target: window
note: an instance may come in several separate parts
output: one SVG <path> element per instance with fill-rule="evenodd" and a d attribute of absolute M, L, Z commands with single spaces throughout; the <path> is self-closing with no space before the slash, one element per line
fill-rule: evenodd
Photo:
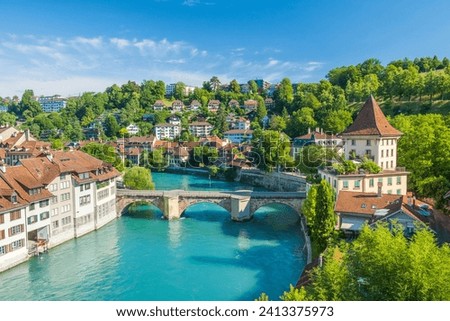
<path fill-rule="evenodd" d="M 36 203 L 35 205 L 35 203 L 31 203 L 29 207 L 30 210 L 34 210 L 35 208 Z"/>
<path fill-rule="evenodd" d="M 396 180 L 396 184 L 399 185 L 401 185 L 401 176 L 397 176 Z"/>
<path fill-rule="evenodd" d="M 394 149 L 391 149 L 391 157 L 395 156 L 394 155 Z"/>
<path fill-rule="evenodd" d="M 109 196 L 109 189 L 106 189 L 97 193 L 97 199 L 100 200 L 105 198 Z"/>
<path fill-rule="evenodd" d="M 70 211 L 71 210 L 71 206 L 72 205 L 68 204 L 61 207 L 61 213 L 65 213 Z"/>
<path fill-rule="evenodd" d="M 384 150 L 381 150 L 381 157 L 384 157 Z"/>
<path fill-rule="evenodd" d="M 393 161 L 391 161 L 391 168 L 393 168 Z"/>
<path fill-rule="evenodd" d="M 343 187 L 344 189 L 348 189 L 348 181 L 344 180 L 343 183 Z"/>
<path fill-rule="evenodd" d="M 70 187 L 70 182 L 68 181 L 64 181 L 60 183 L 60 189 L 66 189 Z"/>
<path fill-rule="evenodd" d="M 64 173 L 63 172 L 60 176 L 60 180 L 65 180 L 66 178 L 66 174 Z"/>
<path fill-rule="evenodd" d="M 48 211 L 41 213 L 40 216 L 40 220 L 43 220 L 49 218 L 50 215 Z"/>
<path fill-rule="evenodd" d="M 7 252 L 7 247 L 6 245 L 4 246 L 0 246 L 0 256 L 6 254 Z"/>
<path fill-rule="evenodd" d="M 37 215 L 33 215 L 29 217 L 28 216 L 28 220 L 27 218 L 28 225 L 35 223 L 38 221 L 38 217 Z"/>
<path fill-rule="evenodd" d="M 333 187 L 336 188 L 337 182 L 336 184 L 336 180 L 333 180 Z"/>
<path fill-rule="evenodd" d="M 80 173 L 79 176 L 80 179 L 85 179 L 89 178 L 89 172 L 84 172 L 86 173 Z"/>
<path fill-rule="evenodd" d="M 66 225 L 71 223 L 71 216 L 69 216 L 62 219 L 62 225 Z"/>
<path fill-rule="evenodd" d="M 87 196 L 83 196 L 79 198 L 79 202 L 80 206 L 84 206 L 85 205 L 90 204 L 91 200 L 91 196 L 89 195 L 85 195 Z"/>
<path fill-rule="evenodd" d="M 70 199 L 70 193 L 65 193 L 61 195 L 61 201 L 71 200 Z"/>
<path fill-rule="evenodd" d="M 17 195 L 13 194 L 11 197 L 11 202 L 14 204 L 18 203 L 17 202 Z"/>
<path fill-rule="evenodd" d="M 50 184 L 49 187 L 49 191 L 52 192 L 57 191 L 58 187 L 58 184 L 56 183 L 52 184 Z"/>
<path fill-rule="evenodd" d="M 356 140 L 351 140 L 351 145 L 354 145 L 352 146 L 356 145 Z"/>
<path fill-rule="evenodd" d="M 392 194 L 392 190 L 388 190 L 387 192 L 388 194 Z"/>
<path fill-rule="evenodd" d="M 89 184 L 85 184 L 84 187 L 85 190 L 89 190 L 91 186 L 91 184 L 87 183 Z"/>
<path fill-rule="evenodd" d="M 387 185 L 390 186 L 392 185 L 392 177 L 388 177 L 387 181 L 388 179 Z"/>
<path fill-rule="evenodd" d="M 361 208 L 366 208 L 366 204 L 364 202 L 362 205 L 361 203 Z"/>
<path fill-rule="evenodd" d="M 366 140 L 366 146 L 371 146 L 371 140 Z"/>
<path fill-rule="evenodd" d="M 59 228 L 59 221 L 54 221 L 52 224 L 53 229 Z"/>
<path fill-rule="evenodd" d="M 382 161 L 380 167 L 383 169 L 384 168 L 383 163 Z"/>
<path fill-rule="evenodd" d="M 374 180 L 375 179 L 371 178 L 369 180 L 369 187 L 374 187 Z"/>
<path fill-rule="evenodd" d="M 14 226 L 9 229 L 9 236 L 13 236 L 17 234 L 22 233 L 24 230 L 24 224 L 22 224 Z"/>
<path fill-rule="evenodd" d="M 354 187 L 355 189 L 359 189 L 360 187 L 360 180 L 356 180 L 354 183 Z"/>
<path fill-rule="evenodd" d="M 21 248 L 24 246 L 24 239 L 22 239 L 11 243 L 10 247 L 13 252 L 15 250 Z"/>
<path fill-rule="evenodd" d="M 52 217 L 58 215 L 59 210 L 57 209 L 59 208 L 55 208 L 51 210 L 51 215 Z"/>
<path fill-rule="evenodd" d="M 44 201 L 40 201 L 39 204 L 40 208 L 45 207 L 49 205 L 49 200 L 42 200 Z"/>
<path fill-rule="evenodd" d="M 10 221 L 16 220 L 21 218 L 21 214 L 20 210 L 16 210 L 18 211 L 14 211 L 10 213 Z"/>
<path fill-rule="evenodd" d="M 396 193 L 397 195 L 401 195 L 401 189 L 397 189 Z"/>
<path fill-rule="evenodd" d="M 51 204 L 53 205 L 58 203 L 58 197 L 57 196 L 53 196 L 51 199 Z"/>

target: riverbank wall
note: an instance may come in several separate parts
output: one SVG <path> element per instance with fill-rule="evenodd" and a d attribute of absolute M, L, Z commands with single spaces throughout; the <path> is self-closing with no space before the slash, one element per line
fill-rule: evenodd
<path fill-rule="evenodd" d="M 271 191 L 286 192 L 306 191 L 306 177 L 293 173 L 283 173 L 275 172 L 269 173 L 254 169 L 241 169 L 236 172 L 236 176 L 234 180 L 248 185 L 262 187 Z M 176 167 L 170 167 L 165 169 L 166 172 L 173 173 L 206 176 L 210 176 L 209 169 Z M 224 175 L 220 174 L 214 178 L 221 179 L 225 179 Z"/>

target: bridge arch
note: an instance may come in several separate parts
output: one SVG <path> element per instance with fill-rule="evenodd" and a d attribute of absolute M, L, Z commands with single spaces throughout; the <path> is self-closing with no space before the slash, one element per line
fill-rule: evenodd
<path fill-rule="evenodd" d="M 180 212 L 180 217 L 188 217 L 186 216 L 194 217 L 198 217 L 195 215 L 189 215 L 189 211 L 195 209 L 199 210 L 199 211 L 203 212 L 205 209 L 200 206 L 203 205 L 213 205 L 212 209 L 208 207 L 207 214 L 211 213 L 211 215 L 206 215 L 210 218 L 207 220 L 211 220 L 216 217 L 220 220 L 220 217 L 227 216 L 228 218 L 232 215 L 231 214 L 230 210 L 225 207 L 219 202 L 215 202 L 203 200 L 198 200 L 200 201 L 195 201 L 191 202 L 181 211 Z M 199 216 L 205 216 L 206 213 L 203 213 Z M 218 212 L 223 212 L 223 216 L 222 213 L 216 213 Z"/>
<path fill-rule="evenodd" d="M 229 199 L 218 199 L 220 198 L 212 199 L 184 198 L 180 198 L 179 201 L 179 210 L 180 216 L 183 216 L 185 210 L 194 205 L 203 203 L 208 204 L 214 204 L 219 206 L 224 209 L 229 213 L 231 213 L 231 203 Z"/>
<path fill-rule="evenodd" d="M 287 206 L 299 216 L 301 216 L 301 210 L 302 200 L 300 199 L 273 199 L 267 198 L 269 199 L 252 199 L 250 202 L 250 215 L 253 216 L 256 211 L 261 208 L 272 204 L 281 204 Z"/>
<path fill-rule="evenodd" d="M 164 212 L 164 206 L 162 198 L 149 199 L 147 198 L 133 198 L 121 197 L 117 197 L 116 206 L 117 215 L 119 216 L 123 215 L 125 209 L 126 210 L 131 204 L 136 203 L 147 203 L 153 205 L 159 209 L 163 214 Z"/>

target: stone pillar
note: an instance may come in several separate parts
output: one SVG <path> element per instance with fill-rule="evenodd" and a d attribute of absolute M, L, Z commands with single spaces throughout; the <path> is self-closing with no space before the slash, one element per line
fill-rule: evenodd
<path fill-rule="evenodd" d="M 164 194 L 163 197 L 164 209 L 163 213 L 166 219 L 173 220 L 171 219 L 176 219 L 180 218 L 179 203 L 179 198 L 177 194 Z"/>
<path fill-rule="evenodd" d="M 232 195 L 231 198 L 231 212 L 232 220 L 237 221 L 241 221 L 248 220 L 251 218 L 250 207 L 250 196 L 244 196 Z"/>

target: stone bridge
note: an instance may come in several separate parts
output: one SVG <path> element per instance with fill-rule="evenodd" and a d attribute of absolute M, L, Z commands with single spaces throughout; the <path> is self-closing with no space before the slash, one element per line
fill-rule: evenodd
<path fill-rule="evenodd" d="M 142 191 L 123 189 L 118 189 L 116 196 L 116 207 L 118 215 L 121 215 L 123 210 L 130 204 L 136 202 L 148 202 L 159 208 L 167 219 L 173 219 L 180 218 L 186 208 L 196 203 L 214 203 L 224 208 L 230 213 L 233 220 L 240 221 L 250 219 L 257 209 L 267 204 L 278 203 L 284 204 L 290 207 L 300 215 L 300 210 L 302 203 L 306 196 L 306 192 L 270 192 L 236 191 L 219 192 L 209 191 L 184 191 L 180 190 L 164 191 Z"/>

